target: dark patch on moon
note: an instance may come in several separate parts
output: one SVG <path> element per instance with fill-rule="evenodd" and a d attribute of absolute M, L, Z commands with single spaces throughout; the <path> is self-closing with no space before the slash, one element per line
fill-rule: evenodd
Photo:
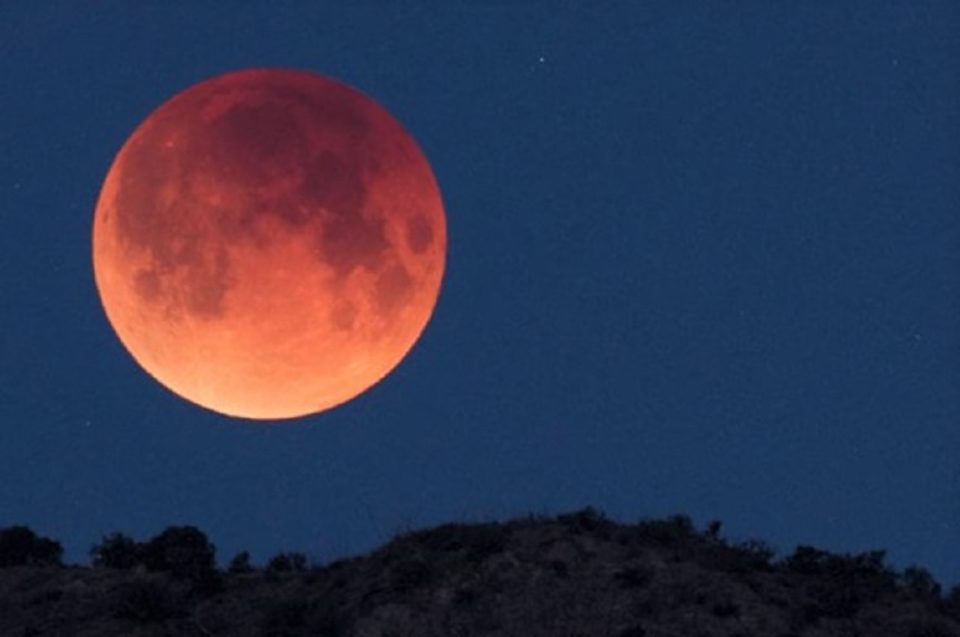
<path fill-rule="evenodd" d="M 414 253 L 419 255 L 426 251 L 433 242 L 433 230 L 429 220 L 424 214 L 418 214 L 407 219 L 406 228 L 406 240 L 407 244 Z"/>
<path fill-rule="evenodd" d="M 295 229 L 303 228 L 314 216 L 314 212 L 309 208 L 291 197 L 283 197 L 272 203 L 262 203 L 261 208 L 262 214 L 272 214 L 276 216 L 289 226 Z"/>
<path fill-rule="evenodd" d="M 288 107 L 272 100 L 261 104 L 235 104 L 210 123 L 209 128 L 195 137 L 201 144 L 194 148 L 200 173 L 212 176 L 225 187 L 255 188 L 270 185 L 275 178 L 291 171 L 304 163 L 308 155 L 306 132 Z"/>
<path fill-rule="evenodd" d="M 336 154 L 325 150 L 312 159 L 300 191 L 309 206 L 317 208 L 321 223 L 319 235 L 318 258 L 334 269 L 338 276 L 345 276 L 357 267 L 376 269 L 389 246 L 386 236 L 384 219 L 367 217 L 364 213 L 367 188 L 361 172 L 348 165 Z"/>
<path fill-rule="evenodd" d="M 135 289 L 140 298 L 149 303 L 156 300 L 161 291 L 161 281 L 155 270 L 146 270 L 142 269 L 137 272 L 134 283 Z"/>
<path fill-rule="evenodd" d="M 181 221 L 178 215 L 170 213 L 169 206 L 162 205 L 161 192 L 166 185 L 178 190 L 183 187 L 183 170 L 180 164 L 161 154 L 154 152 L 151 144 L 140 140 L 127 148 L 121 165 L 113 169 L 119 171 L 119 183 L 114 208 L 116 212 L 116 231 L 120 240 L 141 249 L 148 248 L 162 252 L 164 247 L 157 245 L 157 241 L 169 236 L 177 231 L 177 226 Z"/>
<path fill-rule="evenodd" d="M 344 277 L 358 267 L 374 270 L 378 268 L 389 245 L 386 237 L 384 220 L 365 219 L 360 210 L 353 211 L 332 211 L 332 217 L 324 222 L 320 234 L 319 257 L 321 261 L 331 267 L 339 277 Z"/>
<path fill-rule="evenodd" d="M 338 83 L 314 76 L 299 77 L 296 72 L 286 74 L 283 78 L 273 73 L 273 77 L 256 78 L 257 71 L 252 71 L 247 78 L 238 78 L 236 86 L 240 91 L 250 90 L 270 96 L 278 102 L 294 104 L 303 109 L 309 120 L 322 123 L 323 129 L 327 131 L 335 130 L 349 142 L 355 143 L 361 141 L 370 131 L 371 124 L 367 114 L 370 108 L 365 97 L 358 95 L 351 89 Z"/>
<path fill-rule="evenodd" d="M 223 241 L 229 244 L 247 241 L 256 242 L 258 238 L 256 234 L 256 220 L 262 212 L 262 208 L 258 203 L 243 201 L 240 205 L 230 208 L 219 206 L 210 207 L 210 214 L 214 220 L 218 235 Z"/>
<path fill-rule="evenodd" d="M 331 312 L 331 317 L 334 327 L 342 331 L 350 331 L 354 325 L 357 314 L 357 310 L 355 306 L 348 302 L 340 302 L 335 306 Z"/>
<path fill-rule="evenodd" d="M 133 147 L 121 171 L 121 180 L 115 208 L 117 221 L 115 229 L 121 242 L 137 252 L 148 252 L 153 268 L 132 273 L 134 289 L 146 302 L 176 303 L 180 297 L 193 315 L 200 318 L 212 318 L 221 315 L 223 298 L 230 284 L 228 255 L 222 245 L 214 255 L 205 242 L 204 228 L 188 207 L 189 203 L 178 200 L 164 206 L 160 193 L 165 184 L 182 182 L 179 169 L 172 162 L 153 159 L 150 152 Z M 185 273 L 177 279 L 184 282 L 184 288 L 178 292 L 163 285 L 167 277 L 178 271 Z M 173 308 L 167 307 L 168 314 L 177 315 Z M 212 244 L 217 247 L 219 242 L 215 239 Z"/>
<path fill-rule="evenodd" d="M 232 283 L 229 259 L 226 249 L 220 248 L 211 263 L 201 259 L 199 267 L 194 267 L 187 280 L 186 299 L 187 307 L 191 315 L 200 318 L 208 319 L 221 316 L 224 312 L 223 303 L 224 298 Z"/>
<path fill-rule="evenodd" d="M 315 205 L 343 215 L 352 212 L 358 213 L 362 207 L 366 196 L 366 186 L 360 172 L 349 165 L 334 152 L 324 151 L 311 158 L 300 191 L 307 201 Z"/>
<path fill-rule="evenodd" d="M 399 264 L 393 264 L 378 276 L 376 283 L 376 303 L 378 311 L 382 314 L 391 314 L 408 300 L 413 292 L 414 283 L 412 278 L 404 267 Z"/>

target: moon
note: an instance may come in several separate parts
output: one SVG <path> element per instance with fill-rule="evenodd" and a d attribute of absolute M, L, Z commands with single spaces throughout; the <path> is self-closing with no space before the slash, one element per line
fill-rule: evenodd
<path fill-rule="evenodd" d="M 107 318 L 124 346 L 144 370 L 179 396 L 218 413 L 249 419 L 287 419 L 324 411 L 352 399 L 385 377 L 406 355 L 422 333 L 435 308 L 443 276 L 447 243 L 445 215 L 439 187 L 425 155 L 402 125 L 373 99 L 342 83 L 311 72 L 287 69 L 249 69 L 224 74 L 191 86 L 162 104 L 136 128 L 117 154 L 102 185 L 94 216 L 92 247 L 95 281 Z"/>

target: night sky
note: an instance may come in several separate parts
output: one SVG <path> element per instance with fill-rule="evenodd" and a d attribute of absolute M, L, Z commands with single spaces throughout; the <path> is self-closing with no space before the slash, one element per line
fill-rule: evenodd
<path fill-rule="evenodd" d="M 960 4 L 953 2 L 663 2 L 0 2 L 0 294 L 0 526 L 24 524 L 65 544 L 67 560 L 86 562 L 89 546 L 114 530 L 145 540 L 170 524 L 195 524 L 210 535 L 222 561 L 245 548 L 261 563 L 279 550 L 300 550 L 319 561 L 369 550 L 405 528 L 597 507 L 622 522 L 687 512 L 700 527 L 716 517 L 732 539 L 763 538 L 785 553 L 801 542 L 838 552 L 886 548 L 895 567 L 921 563 L 946 585 L 960 581 L 960 75 Z M 90 244 L 96 195 L 115 154 L 132 130 L 166 98 L 198 81 L 235 69 L 267 66 L 299 67 L 337 78 L 372 96 L 404 123 L 430 159 L 445 200 L 449 242 L 446 273 L 435 314 L 410 356 L 382 383 L 336 410 L 281 425 L 229 419 L 179 399 L 140 369 L 108 324 L 94 285 Z"/>

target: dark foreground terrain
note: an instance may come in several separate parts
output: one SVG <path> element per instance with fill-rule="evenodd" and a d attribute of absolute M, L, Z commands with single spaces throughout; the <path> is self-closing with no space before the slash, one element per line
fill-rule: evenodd
<path fill-rule="evenodd" d="M 0 635 L 15 637 L 93 635 L 271 635 L 449 637 L 480 635 L 540 636 L 697 637 L 769 636 L 776 637 L 960 637 L 960 586 L 946 595 L 924 569 L 915 567 L 897 573 L 885 565 L 883 551 L 842 556 L 802 546 L 780 560 L 760 541 L 733 543 L 722 539 L 718 522 L 699 532 L 684 515 L 627 525 L 613 522 L 591 509 L 555 518 L 529 517 L 503 523 L 451 524 L 401 535 L 369 555 L 313 566 L 300 554 L 279 554 L 263 567 L 253 567 L 242 553 L 224 570 L 215 567 L 213 545 L 194 527 L 171 527 L 146 543 L 115 534 L 92 549 L 93 567 L 60 566 L 60 546 L 21 526 L 0 530 Z"/>

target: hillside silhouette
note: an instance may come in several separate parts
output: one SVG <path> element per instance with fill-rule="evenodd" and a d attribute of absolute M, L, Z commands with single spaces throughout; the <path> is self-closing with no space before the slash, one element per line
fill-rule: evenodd
<path fill-rule="evenodd" d="M 708 637 L 960 637 L 960 585 L 946 594 L 924 568 L 913 566 L 899 573 L 886 564 L 884 551 L 840 555 L 803 545 L 779 559 L 764 541 L 733 542 L 722 537 L 720 521 L 698 531 L 686 515 L 629 524 L 618 523 L 591 508 L 556 517 L 530 516 L 503 522 L 451 524 L 401 534 L 371 553 L 318 566 L 299 553 L 280 553 L 263 565 L 253 565 L 245 552 L 232 557 L 225 568 L 217 567 L 214 545 L 194 526 L 172 526 L 144 543 L 115 532 L 92 547 L 90 566 L 61 565 L 61 545 L 22 526 L 0 529 L 0 636 L 153 636 L 180 635 L 418 637 L 513 636 Z"/>

